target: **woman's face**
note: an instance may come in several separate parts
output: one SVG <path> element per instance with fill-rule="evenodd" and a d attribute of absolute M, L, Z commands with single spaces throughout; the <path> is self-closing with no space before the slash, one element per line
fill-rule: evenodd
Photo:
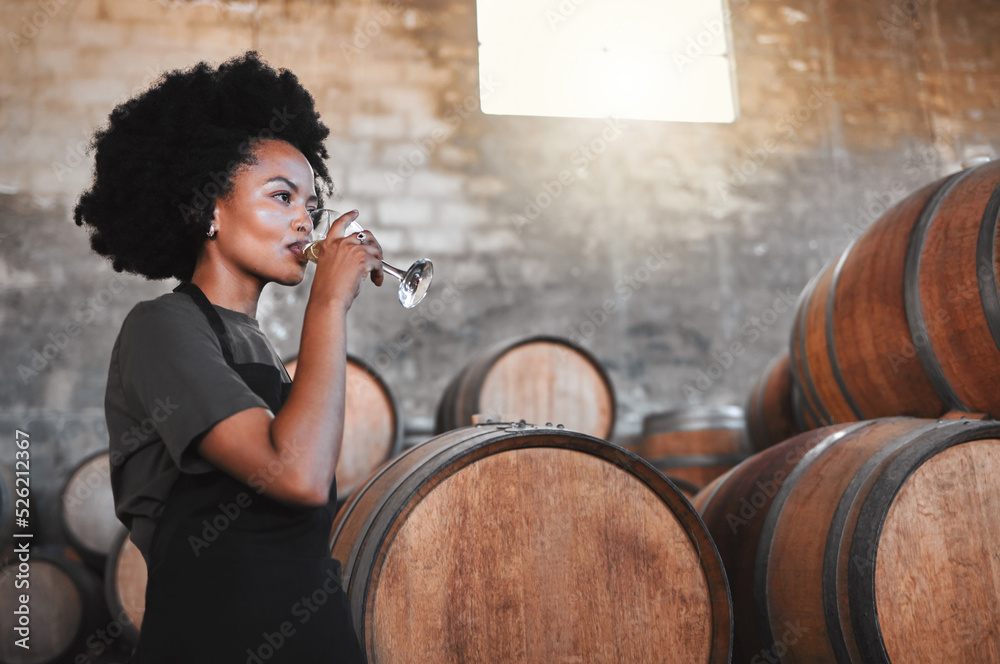
<path fill-rule="evenodd" d="M 266 283 L 272 281 L 286 285 L 295 285 L 303 280 L 307 262 L 301 251 L 305 239 L 313 229 L 306 212 L 317 207 L 313 170 L 302 153 L 287 142 L 268 139 L 258 143 L 254 152 L 255 163 L 242 166 L 232 177 L 233 187 L 228 196 L 217 199 L 215 211 L 216 235 L 207 241 L 214 244 L 213 259 L 223 262 L 223 268 L 237 276 L 249 275 Z"/>

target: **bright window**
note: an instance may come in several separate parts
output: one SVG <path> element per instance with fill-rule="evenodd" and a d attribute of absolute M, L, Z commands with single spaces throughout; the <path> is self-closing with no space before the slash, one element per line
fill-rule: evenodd
<path fill-rule="evenodd" d="M 607 117 L 694 122 L 733 122 L 738 114 L 727 8 L 721 0 L 477 0 L 482 110 L 491 114 L 576 117 Z"/>

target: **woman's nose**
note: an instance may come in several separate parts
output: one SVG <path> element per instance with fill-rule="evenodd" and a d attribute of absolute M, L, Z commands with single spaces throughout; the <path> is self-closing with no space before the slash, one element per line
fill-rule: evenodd
<path fill-rule="evenodd" d="M 312 232 L 314 225 L 312 218 L 312 211 L 308 210 L 303 210 L 303 214 L 298 216 L 296 223 L 296 231 L 304 231 L 308 233 Z"/>

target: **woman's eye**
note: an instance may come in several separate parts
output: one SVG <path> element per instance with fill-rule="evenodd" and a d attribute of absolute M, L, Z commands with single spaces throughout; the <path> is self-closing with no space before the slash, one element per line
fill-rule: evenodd
<path fill-rule="evenodd" d="M 274 197 L 280 199 L 286 203 L 290 202 L 291 198 L 291 194 L 287 192 L 281 192 L 274 195 Z"/>

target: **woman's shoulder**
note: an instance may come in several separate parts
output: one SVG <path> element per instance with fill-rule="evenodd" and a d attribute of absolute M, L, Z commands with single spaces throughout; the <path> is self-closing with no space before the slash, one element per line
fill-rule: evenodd
<path fill-rule="evenodd" d="M 170 292 L 151 300 L 136 303 L 126 316 L 121 329 L 121 338 L 126 339 L 140 337 L 187 334 L 211 333 L 211 328 L 207 320 L 189 295 L 177 292 Z"/>

